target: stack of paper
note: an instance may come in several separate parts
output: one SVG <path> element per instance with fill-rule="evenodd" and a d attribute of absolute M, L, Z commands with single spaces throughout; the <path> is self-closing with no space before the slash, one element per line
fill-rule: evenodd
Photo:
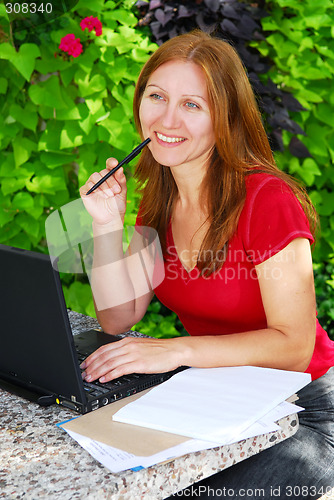
<path fill-rule="evenodd" d="M 113 416 L 113 420 L 134 425 L 147 427 L 158 430 L 223 444 L 233 442 L 240 433 L 258 420 L 279 404 L 310 382 L 310 374 L 246 366 L 235 367 L 211 368 L 207 369 L 193 368 L 181 372 L 136 401 L 124 407 Z"/>
<path fill-rule="evenodd" d="M 148 391 L 142 397 L 140 394 L 115 403 L 61 425 L 73 438 L 95 458 L 113 472 L 119 472 L 130 468 L 147 467 L 189 453 L 228 444 L 280 429 L 274 422 L 290 414 L 299 412 L 302 408 L 284 401 L 311 381 L 310 375 L 302 373 L 253 367 L 225 367 L 223 368 L 201 369 L 192 368 L 174 376 L 166 382 Z"/>

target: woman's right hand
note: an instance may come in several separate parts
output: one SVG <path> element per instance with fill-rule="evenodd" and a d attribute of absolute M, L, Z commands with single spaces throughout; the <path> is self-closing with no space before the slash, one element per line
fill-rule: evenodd
<path fill-rule="evenodd" d="M 112 222 L 116 224 L 121 220 L 123 222 L 126 209 L 126 197 L 127 193 L 126 180 L 122 167 L 105 181 L 94 191 L 90 195 L 85 195 L 91 187 L 92 187 L 113 168 L 119 163 L 115 158 L 109 158 L 106 163 L 106 169 L 92 174 L 84 185 L 79 190 L 80 194 L 86 209 L 92 217 L 95 224 L 104 225 Z"/>

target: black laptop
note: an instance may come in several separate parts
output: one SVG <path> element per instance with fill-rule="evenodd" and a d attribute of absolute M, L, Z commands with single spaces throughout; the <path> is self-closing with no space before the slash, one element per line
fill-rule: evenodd
<path fill-rule="evenodd" d="M 121 377 L 104 384 L 98 382 L 88 383 L 82 380 L 80 366 L 81 361 L 103 344 L 119 340 L 124 336 L 111 336 L 99 330 L 89 330 L 73 336 L 70 325 L 59 275 L 52 265 L 48 255 L 20 249 L 0 244 L 0 305 L 1 309 L 0 328 L 1 333 L 0 356 L 0 387 L 43 405 L 58 404 L 83 414 L 156 385 L 168 379 L 184 367 L 170 372 L 155 374 L 133 374 Z"/>

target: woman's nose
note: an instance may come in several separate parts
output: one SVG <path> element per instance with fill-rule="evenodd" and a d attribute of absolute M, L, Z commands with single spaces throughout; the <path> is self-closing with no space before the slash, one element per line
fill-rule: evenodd
<path fill-rule="evenodd" d="M 178 107 L 170 103 L 165 107 L 164 112 L 164 114 L 162 120 L 162 125 L 167 129 L 172 129 L 179 128 L 180 126 L 180 116 Z"/>

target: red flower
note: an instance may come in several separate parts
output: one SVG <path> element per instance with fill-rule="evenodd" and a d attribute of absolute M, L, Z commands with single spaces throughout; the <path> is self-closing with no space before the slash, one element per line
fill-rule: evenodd
<path fill-rule="evenodd" d="M 61 39 L 61 41 L 59 47 L 62 51 L 66 52 L 74 57 L 77 57 L 82 53 L 83 49 L 82 45 L 79 38 L 75 38 L 75 34 L 69 34 L 65 36 Z"/>
<path fill-rule="evenodd" d="M 102 24 L 99 20 L 98 18 L 91 16 L 83 19 L 80 24 L 81 28 L 84 31 L 87 27 L 90 33 L 93 29 L 95 29 L 95 33 L 97 37 L 98 36 L 102 35 Z"/>

